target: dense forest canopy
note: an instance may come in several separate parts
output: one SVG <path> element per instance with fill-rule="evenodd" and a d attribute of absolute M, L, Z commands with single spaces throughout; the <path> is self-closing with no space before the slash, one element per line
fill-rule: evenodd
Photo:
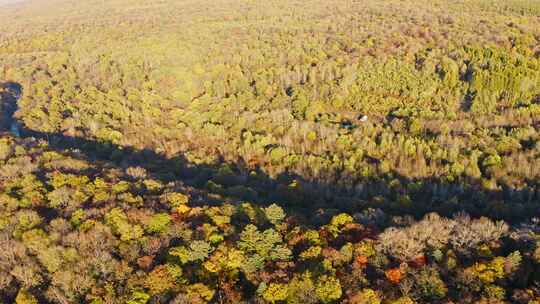
<path fill-rule="evenodd" d="M 356 303 L 511 303 L 540 304 L 540 2 L 536 0 L 157 0 L 31 0 L 5 4 L 0 0 L 0 283 L 0 303 Z"/>

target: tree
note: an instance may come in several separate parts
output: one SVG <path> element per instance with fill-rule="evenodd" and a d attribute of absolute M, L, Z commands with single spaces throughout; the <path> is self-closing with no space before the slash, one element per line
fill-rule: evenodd
<path fill-rule="evenodd" d="M 255 225 L 248 224 L 240 235 L 240 239 L 237 246 L 245 253 L 247 259 L 244 268 L 247 272 L 252 272 L 263 267 L 266 261 L 285 261 L 291 259 L 291 251 L 282 244 L 282 236 L 273 229 L 268 229 L 261 233 Z"/>

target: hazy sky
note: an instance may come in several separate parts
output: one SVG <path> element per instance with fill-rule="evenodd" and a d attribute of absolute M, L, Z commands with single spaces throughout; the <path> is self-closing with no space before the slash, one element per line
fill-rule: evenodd
<path fill-rule="evenodd" d="M 0 0 L 0 5 L 10 4 L 17 3 L 25 1 L 26 0 Z"/>

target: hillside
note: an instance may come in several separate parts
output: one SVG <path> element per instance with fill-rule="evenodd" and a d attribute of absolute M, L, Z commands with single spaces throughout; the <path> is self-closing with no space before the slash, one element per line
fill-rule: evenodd
<path fill-rule="evenodd" d="M 0 303 L 26 303 L 540 303 L 540 2 L 533 0 L 338 0 L 334 1 L 182 0 L 30 0 L 0 7 L 0 249 Z"/>

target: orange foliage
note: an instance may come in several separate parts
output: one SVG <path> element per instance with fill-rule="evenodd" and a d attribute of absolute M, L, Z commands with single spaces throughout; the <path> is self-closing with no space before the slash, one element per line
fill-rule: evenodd
<path fill-rule="evenodd" d="M 365 267 L 366 266 L 368 262 L 368 258 L 365 256 L 361 255 L 357 257 L 355 261 L 354 267 L 357 268 Z"/>
<path fill-rule="evenodd" d="M 154 256 L 144 256 L 137 259 L 137 265 L 143 269 L 147 270 L 151 269 L 152 264 L 153 262 Z"/>
<path fill-rule="evenodd" d="M 395 284 L 397 284 L 401 281 L 402 277 L 402 273 L 400 269 L 398 268 L 393 268 L 386 271 L 385 270 L 385 275 L 389 281 Z"/>

